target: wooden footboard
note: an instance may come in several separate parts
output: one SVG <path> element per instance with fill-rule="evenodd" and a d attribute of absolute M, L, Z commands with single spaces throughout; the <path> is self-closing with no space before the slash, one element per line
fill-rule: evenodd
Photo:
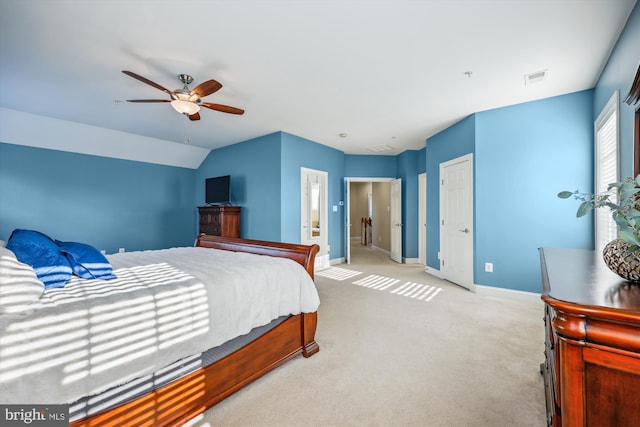
<path fill-rule="evenodd" d="M 320 350 L 315 340 L 317 320 L 317 312 L 291 316 L 273 329 L 240 349 L 212 364 L 130 402 L 93 416 L 72 422 L 70 426 L 121 426 L 125 425 L 152 426 L 178 425 L 194 417 L 286 361 L 300 354 L 308 357 Z M 203 235 L 198 236 L 195 246 L 289 258 L 301 264 L 313 279 L 314 260 L 319 249 L 317 245 L 310 246 L 234 238 L 227 238 Z"/>

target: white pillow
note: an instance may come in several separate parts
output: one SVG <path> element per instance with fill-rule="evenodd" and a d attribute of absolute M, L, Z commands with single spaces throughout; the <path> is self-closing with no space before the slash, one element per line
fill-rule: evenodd
<path fill-rule="evenodd" d="M 38 301 L 44 290 L 44 285 L 37 277 L 32 267 L 17 260 L 13 252 L 5 247 L 0 246 L 0 314 L 5 313 L 17 313 L 25 311 L 29 309 L 32 303 Z"/>

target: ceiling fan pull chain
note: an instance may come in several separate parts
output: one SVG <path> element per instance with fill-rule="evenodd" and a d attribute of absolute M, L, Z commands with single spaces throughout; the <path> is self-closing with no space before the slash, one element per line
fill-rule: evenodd
<path fill-rule="evenodd" d="M 190 142 L 187 133 L 187 122 L 188 116 L 185 114 L 183 114 L 184 126 L 184 144 L 186 145 Z"/>

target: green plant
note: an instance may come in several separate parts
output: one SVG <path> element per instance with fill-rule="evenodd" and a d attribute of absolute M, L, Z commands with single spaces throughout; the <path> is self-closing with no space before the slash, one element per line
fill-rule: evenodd
<path fill-rule="evenodd" d="M 583 193 L 579 191 L 562 191 L 558 193 L 558 197 L 564 199 L 572 198 L 583 201 L 578 208 L 576 216 L 581 217 L 587 214 L 596 208 L 607 207 L 611 209 L 613 219 L 619 227 L 619 237 L 631 245 L 630 249 L 635 250 L 640 249 L 640 194 L 640 174 L 635 179 L 631 177 L 626 178 L 622 181 L 609 184 L 606 192 L 599 194 L 593 194 Z"/>

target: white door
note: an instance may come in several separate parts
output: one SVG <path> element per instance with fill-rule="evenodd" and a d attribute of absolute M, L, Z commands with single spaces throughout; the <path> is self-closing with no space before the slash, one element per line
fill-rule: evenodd
<path fill-rule="evenodd" d="M 440 265 L 443 278 L 475 292 L 475 287 L 473 279 L 473 186 L 473 154 L 469 154 L 440 164 Z"/>
<path fill-rule="evenodd" d="M 351 225 L 350 218 L 350 187 L 351 183 L 349 179 L 345 177 L 345 186 L 346 192 L 345 199 L 345 240 L 346 244 L 345 257 L 345 263 L 350 265 L 350 241 L 351 237 L 350 232 Z"/>
<path fill-rule="evenodd" d="M 419 248 L 418 255 L 420 264 L 426 267 L 426 240 L 427 236 L 426 229 L 426 173 L 421 173 L 418 177 L 418 185 L 419 195 L 418 199 L 419 209 L 418 224 L 419 236 Z"/>
<path fill-rule="evenodd" d="M 390 256 L 393 261 L 400 263 L 402 263 L 402 230 L 401 201 L 401 179 L 395 179 L 391 181 L 391 198 L 390 196 L 391 206 L 390 220 L 391 228 Z"/>
<path fill-rule="evenodd" d="M 319 171 L 305 168 L 301 168 L 301 243 L 308 245 L 315 244 L 319 245 L 320 249 L 315 261 L 315 268 L 327 268 L 330 264 L 328 246 L 328 202 L 327 191 L 328 173 L 324 171 Z"/>

